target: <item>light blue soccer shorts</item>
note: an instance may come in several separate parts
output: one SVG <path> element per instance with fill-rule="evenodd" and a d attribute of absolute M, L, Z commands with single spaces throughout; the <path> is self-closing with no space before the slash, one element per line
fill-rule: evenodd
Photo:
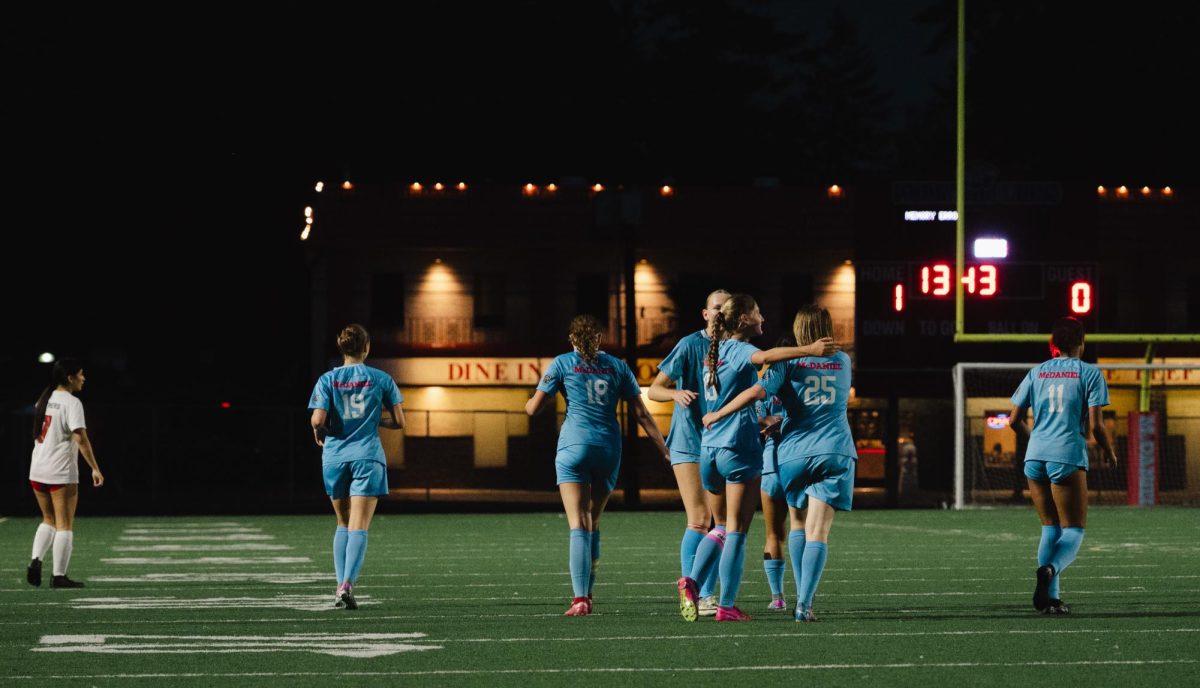
<path fill-rule="evenodd" d="M 1027 460 L 1024 464 L 1024 473 L 1028 478 L 1038 482 L 1050 482 L 1054 484 L 1063 484 L 1075 471 L 1080 469 L 1087 470 L 1087 466 L 1081 466 L 1052 461 Z"/>
<path fill-rule="evenodd" d="M 701 451 L 700 472 L 702 484 L 705 490 L 717 494 L 724 492 L 726 482 L 740 484 L 760 476 L 762 472 L 762 457 L 759 451 L 741 454 L 732 449 L 721 447 L 712 447 L 704 446 Z"/>
<path fill-rule="evenodd" d="M 760 488 L 761 491 L 769 496 L 772 500 L 777 502 L 786 501 L 786 494 L 783 486 L 779 481 L 777 473 L 763 473 Z M 802 495 L 802 499 L 806 505 L 807 497 Z M 799 507 L 803 510 L 804 506 Z"/>
<path fill-rule="evenodd" d="M 691 453 L 685 451 L 670 449 L 670 463 L 672 466 L 689 463 L 699 463 L 701 459 L 700 455 Z"/>
<path fill-rule="evenodd" d="M 338 499 L 350 496 L 369 496 L 382 497 L 388 494 L 387 468 L 384 463 L 369 459 L 351 461 L 324 465 L 323 472 L 326 494 L 332 498 Z"/>
<path fill-rule="evenodd" d="M 789 506 L 799 509 L 805 508 L 808 496 L 828 504 L 837 510 L 848 511 L 852 509 L 853 490 L 856 465 L 856 458 L 838 454 L 823 454 L 792 459 L 780 458 L 778 468 L 778 479 L 783 485 Z"/>
<path fill-rule="evenodd" d="M 621 452 L 620 448 L 586 444 L 578 444 L 559 448 L 555 461 L 557 484 L 570 483 L 581 483 L 585 484 L 602 483 L 606 485 L 608 492 L 612 492 L 617 484 L 620 464 Z"/>

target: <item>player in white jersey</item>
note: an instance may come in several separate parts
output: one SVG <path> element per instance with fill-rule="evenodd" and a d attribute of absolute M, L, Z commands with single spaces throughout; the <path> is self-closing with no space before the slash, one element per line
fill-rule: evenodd
<path fill-rule="evenodd" d="M 67 572 L 73 547 L 73 525 L 78 498 L 78 454 L 82 453 L 91 470 L 93 486 L 101 487 L 104 482 L 87 431 L 82 403 L 73 395 L 84 387 L 85 377 L 81 363 L 65 358 L 54 365 L 51 385 L 44 390 L 35 406 L 33 437 L 34 442 L 29 479 L 43 518 L 35 534 L 31 557 L 27 570 L 27 582 L 34 586 L 41 586 L 42 562 L 47 552 L 53 547 L 53 575 L 51 586 L 57 588 L 84 588 L 84 583 L 70 579 Z"/>

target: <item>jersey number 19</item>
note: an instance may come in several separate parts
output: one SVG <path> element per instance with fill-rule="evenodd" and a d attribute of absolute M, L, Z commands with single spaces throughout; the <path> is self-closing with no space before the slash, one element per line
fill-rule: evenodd
<path fill-rule="evenodd" d="M 342 393 L 343 405 L 343 418 L 350 419 L 355 419 L 362 418 L 365 413 L 365 401 L 362 394 Z"/>

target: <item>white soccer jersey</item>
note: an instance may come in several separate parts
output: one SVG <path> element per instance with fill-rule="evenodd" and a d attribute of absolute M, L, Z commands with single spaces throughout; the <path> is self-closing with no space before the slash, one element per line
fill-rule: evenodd
<path fill-rule="evenodd" d="M 86 427 L 82 403 L 68 391 L 55 390 L 48 400 L 40 436 L 34 442 L 29 479 L 46 484 L 66 484 L 78 482 L 78 449 L 73 431 Z"/>

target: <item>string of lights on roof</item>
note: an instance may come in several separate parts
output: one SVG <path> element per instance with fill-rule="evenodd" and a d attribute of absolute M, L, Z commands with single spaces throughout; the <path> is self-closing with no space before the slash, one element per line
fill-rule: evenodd
<path fill-rule="evenodd" d="M 1156 189 L 1144 184 L 1135 194 L 1126 184 L 1112 188 L 1100 184 L 1096 189 L 1097 197 L 1102 200 L 1125 201 L 1137 199 L 1146 200 L 1173 200 L 1176 191 L 1169 185 Z M 469 185 L 461 181 L 450 187 L 438 181 L 429 186 L 415 180 L 408 185 L 407 191 L 410 196 L 437 195 L 448 192 L 465 193 Z M 561 188 L 554 182 L 540 185 L 529 182 L 520 187 L 520 195 L 530 198 L 556 195 Z M 305 223 L 300 235 L 302 242 L 310 237 L 315 221 L 313 206 L 305 206 L 304 211 Z M 846 192 L 845 188 L 837 184 L 832 184 L 824 190 L 829 200 L 841 200 Z M 676 194 L 676 187 L 665 183 L 656 190 L 661 197 L 670 198 Z M 934 219 L 933 211 L 928 211 L 929 217 L 916 217 L 922 211 L 908 211 L 904 218 L 909 221 Z M 608 188 L 597 182 L 586 188 L 590 195 L 602 193 Z M 958 217 L 955 211 L 939 211 L 935 219 L 953 220 Z M 354 190 L 354 184 L 346 179 L 340 186 L 345 191 Z M 324 192 L 325 182 L 317 181 L 314 188 L 317 193 Z"/>
<path fill-rule="evenodd" d="M 419 181 L 414 181 L 407 185 L 407 195 L 412 196 L 462 194 L 468 191 L 468 185 L 463 180 L 450 187 L 440 181 L 427 185 Z M 527 198 L 555 196 L 561 189 L 555 182 L 540 185 L 529 182 L 520 187 L 520 194 Z M 307 205 L 304 209 L 305 222 L 300 235 L 300 240 L 305 241 L 310 238 L 315 222 L 314 208 Z M 840 200 L 845 194 L 845 188 L 834 183 L 825 189 L 826 195 L 830 200 Z M 664 184 L 657 188 L 658 195 L 664 198 L 674 197 L 676 193 L 676 186 Z M 606 186 L 598 181 L 587 187 L 588 195 L 599 194 L 607 190 Z M 355 187 L 351 180 L 345 180 L 339 185 L 343 191 L 352 191 Z M 315 193 L 322 193 L 325 188 L 325 181 L 316 181 L 314 188 Z M 1164 193 L 1170 193 L 1168 188 Z"/>
<path fill-rule="evenodd" d="M 1138 198 L 1146 200 L 1170 200 L 1174 198 L 1175 191 L 1170 185 L 1155 189 L 1149 186 L 1144 186 L 1137 190 L 1136 195 L 1127 185 L 1120 185 L 1111 189 L 1103 185 L 1099 185 L 1096 190 L 1098 199 L 1123 201 Z"/>

